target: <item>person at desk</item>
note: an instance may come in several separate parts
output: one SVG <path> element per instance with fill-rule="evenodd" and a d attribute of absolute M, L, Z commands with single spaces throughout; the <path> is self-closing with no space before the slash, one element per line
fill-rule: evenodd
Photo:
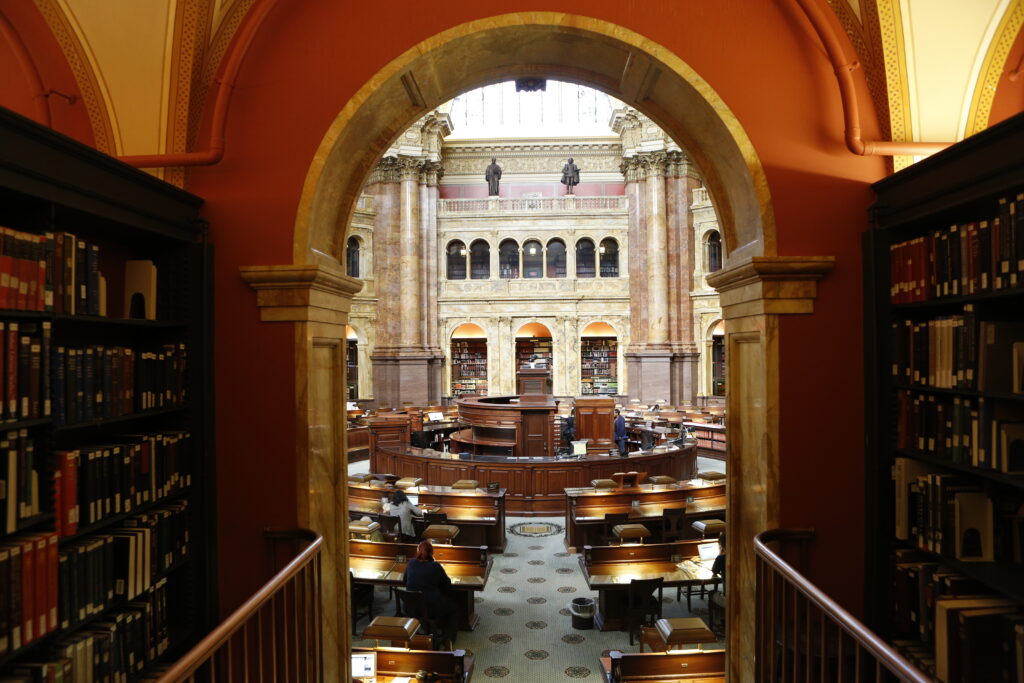
<path fill-rule="evenodd" d="M 413 516 L 422 517 L 424 513 L 420 508 L 410 502 L 404 491 L 396 491 L 387 509 L 382 511 L 387 514 L 399 517 L 400 542 L 410 543 L 415 541 L 416 535 L 412 519 Z"/>
<path fill-rule="evenodd" d="M 615 409 L 614 428 L 614 438 L 622 455 L 627 455 L 627 432 L 625 419 L 621 414 L 620 409 Z"/>
<path fill-rule="evenodd" d="M 433 559 L 433 545 L 428 541 L 423 541 L 418 544 L 415 558 L 407 564 L 405 575 L 405 589 L 422 593 L 429 614 L 440 630 L 440 637 L 443 649 L 450 649 L 455 640 L 458 616 L 455 604 L 446 596 L 451 587 L 451 581 L 442 565 Z"/>
<path fill-rule="evenodd" d="M 562 436 L 566 444 L 570 444 L 575 438 L 575 412 L 574 410 L 562 421 Z"/>

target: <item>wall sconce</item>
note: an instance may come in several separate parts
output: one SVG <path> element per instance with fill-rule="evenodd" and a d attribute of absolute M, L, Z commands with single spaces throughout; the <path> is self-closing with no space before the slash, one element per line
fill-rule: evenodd
<path fill-rule="evenodd" d="M 461 247 L 463 248 L 460 248 L 459 255 L 465 257 L 467 252 L 465 247 Z"/>
<path fill-rule="evenodd" d="M 605 250 L 606 252 L 605 246 L 601 245 L 598 249 L 598 253 L 602 255 L 605 254 Z"/>
<path fill-rule="evenodd" d="M 531 245 L 528 249 L 528 253 L 531 255 L 536 255 L 537 251 L 535 246 Z"/>

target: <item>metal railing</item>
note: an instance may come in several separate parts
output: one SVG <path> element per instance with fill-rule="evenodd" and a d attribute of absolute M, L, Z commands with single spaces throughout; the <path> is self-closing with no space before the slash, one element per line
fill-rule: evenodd
<path fill-rule="evenodd" d="M 857 683 L 879 683 L 893 681 L 916 683 L 933 683 L 932 679 L 921 672 L 867 627 L 837 604 L 766 545 L 773 542 L 805 542 L 813 538 L 814 530 L 791 530 L 777 529 L 763 532 L 755 537 L 756 568 L 756 680 L 760 683 L 816 682 Z"/>
<path fill-rule="evenodd" d="M 322 680 L 321 556 L 322 536 L 305 529 L 268 530 L 265 535 L 271 540 L 305 541 L 309 544 L 267 583 L 159 678 L 157 683 L 178 683 L 186 681 L 232 682 L 314 682 Z"/>
<path fill-rule="evenodd" d="M 443 199 L 438 201 L 438 215 L 496 212 L 537 212 L 560 211 L 624 211 L 628 208 L 626 196 L 582 196 L 568 195 L 559 197 L 481 198 L 465 198 Z"/>

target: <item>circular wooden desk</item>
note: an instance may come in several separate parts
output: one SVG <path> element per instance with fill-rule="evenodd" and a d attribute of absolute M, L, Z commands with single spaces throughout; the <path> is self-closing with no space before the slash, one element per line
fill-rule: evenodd
<path fill-rule="evenodd" d="M 371 456 L 371 471 L 381 473 L 386 472 L 404 477 L 415 476 L 432 485 L 450 485 L 458 480 L 477 480 L 482 488 L 494 481 L 507 490 L 506 509 L 511 515 L 564 515 L 564 489 L 589 486 L 591 480 L 611 478 L 612 473 L 635 471 L 655 475 L 668 475 L 680 480 L 690 480 L 695 474 L 696 450 L 694 446 L 634 454 L 626 458 L 587 454 L 581 459 L 563 460 L 547 457 L 518 457 L 446 453 L 406 446 L 380 445 Z"/>

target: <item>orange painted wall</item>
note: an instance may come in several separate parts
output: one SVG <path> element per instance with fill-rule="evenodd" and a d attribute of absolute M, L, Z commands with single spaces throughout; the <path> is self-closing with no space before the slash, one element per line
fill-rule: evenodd
<path fill-rule="evenodd" d="M 778 226 L 780 254 L 836 255 L 836 271 L 822 284 L 815 314 L 783 321 L 781 456 L 784 524 L 813 524 L 820 529 L 819 547 L 843 573 L 837 577 L 821 571 L 824 587 L 858 612 L 861 597 L 856 568 L 862 564 L 862 407 L 859 234 L 866 226 L 866 208 L 872 198 L 866 184 L 884 175 L 883 160 L 855 158 L 843 149 L 838 94 L 831 71 L 809 27 L 788 3 L 695 3 L 592 0 L 584 14 L 627 27 L 672 49 L 707 79 L 741 121 L 767 170 Z M 206 198 L 218 255 L 218 466 L 223 609 L 232 606 L 245 595 L 253 531 L 269 523 L 284 523 L 291 508 L 278 498 L 292 473 L 289 461 L 295 430 L 289 422 L 294 389 L 290 369 L 276 365 L 288 345 L 273 325 L 256 323 L 252 295 L 236 275 L 240 265 L 290 262 L 291 232 L 303 177 L 324 130 L 353 93 L 386 63 L 416 43 L 459 23 L 487 16 L 486 7 L 476 2 L 402 6 L 401 21 L 392 21 L 370 4 L 308 2 L 277 4 L 244 63 L 230 113 L 227 154 L 220 166 L 192 171 L 188 189 Z M 577 3 L 562 1 L 540 3 L 509 0 L 502 11 L 540 9 L 579 13 Z M 817 551 L 811 565 L 819 572 L 824 563 Z M 846 482 L 841 491 L 822 483 L 829 480 Z"/>
<path fill-rule="evenodd" d="M 1024 110 L 1024 73 L 1020 72 L 1024 69 L 1024 29 L 1018 33 L 1005 62 L 1005 67 L 998 82 L 990 113 L 988 125 L 991 126 Z M 1010 75 L 1014 71 L 1018 72 L 1015 80 L 1011 80 Z"/>
<path fill-rule="evenodd" d="M 30 55 L 41 80 L 44 92 L 52 89 L 65 94 L 77 96 L 73 104 L 59 96 L 51 95 L 48 100 L 52 128 L 85 144 L 94 145 L 95 141 L 86 110 L 73 74 L 51 31 L 31 0 L 5 0 L 0 10 L 13 26 Z M 33 93 L 22 71 L 14 59 L 11 47 L 4 38 L 0 36 L 0 105 L 29 118 L 34 118 Z"/>

